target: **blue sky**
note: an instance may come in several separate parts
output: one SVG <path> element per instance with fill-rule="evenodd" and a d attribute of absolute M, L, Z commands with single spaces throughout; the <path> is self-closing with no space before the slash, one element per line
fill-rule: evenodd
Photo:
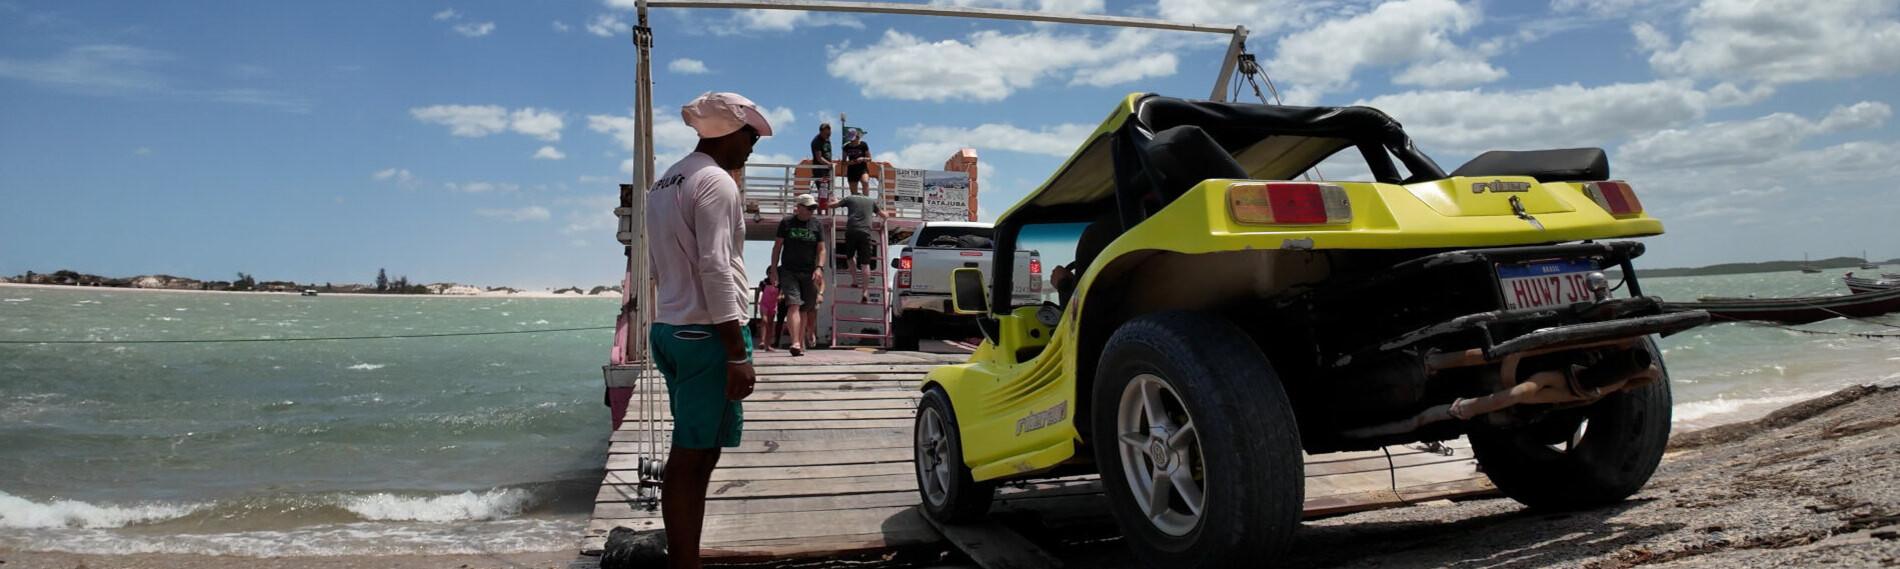
<path fill-rule="evenodd" d="M 269 279 L 366 282 L 382 267 L 419 281 L 546 287 L 613 283 L 622 265 L 609 208 L 625 171 L 634 64 L 622 1 L 364 2 L 11 2 L 0 9 L 0 274 L 68 268 L 111 275 L 158 273 L 226 279 L 239 270 Z M 1394 1 L 1168 0 L 1153 4 L 1075 0 L 960 0 L 969 5 L 1144 16 L 1251 27 L 1250 47 L 1293 103 L 1378 105 L 1404 123 L 1425 150 L 1449 168 L 1486 149 L 1602 146 L 1670 233 L 1652 242 L 1649 266 L 1860 254 L 1900 258 L 1900 138 L 1891 113 L 1900 84 L 1900 7 L 1889 0 L 1811 2 L 1715 0 Z M 1055 168 L 1120 95 L 1135 91 L 1205 97 L 1225 41 L 1211 36 L 962 20 L 760 12 L 655 10 L 660 167 L 691 143 L 675 119 L 678 105 L 703 90 L 741 91 L 771 109 L 783 135 L 764 141 L 755 162 L 798 156 L 818 123 L 841 112 L 869 131 L 874 152 L 905 167 L 937 167 L 958 146 L 976 147 L 987 171 L 981 209 L 999 213 Z M 751 247 L 750 264 L 763 265 L 766 248 Z"/>

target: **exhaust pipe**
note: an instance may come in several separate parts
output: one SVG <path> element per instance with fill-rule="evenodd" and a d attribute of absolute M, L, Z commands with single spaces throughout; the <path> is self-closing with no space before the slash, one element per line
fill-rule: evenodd
<path fill-rule="evenodd" d="M 1479 397 L 1458 399 L 1448 404 L 1436 405 L 1406 419 L 1348 430 L 1341 434 L 1350 439 L 1369 439 L 1400 435 L 1416 431 L 1432 424 L 1453 420 L 1469 420 L 1478 416 L 1503 410 L 1522 404 L 1550 404 L 1592 401 L 1626 388 L 1644 385 L 1661 377 L 1661 370 L 1654 365 L 1654 359 L 1647 349 L 1636 348 L 1615 353 L 1589 366 L 1574 366 L 1535 373 L 1516 385 Z"/>

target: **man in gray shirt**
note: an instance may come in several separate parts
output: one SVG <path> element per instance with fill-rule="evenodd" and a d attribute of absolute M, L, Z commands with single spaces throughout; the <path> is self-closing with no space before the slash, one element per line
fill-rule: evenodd
<path fill-rule="evenodd" d="M 839 206 L 847 211 L 846 240 L 842 253 L 850 264 L 854 287 L 861 290 L 860 302 L 869 303 L 869 292 L 868 288 L 870 268 L 879 263 L 877 247 L 873 240 L 875 236 L 871 219 L 873 215 L 881 219 L 888 217 L 874 199 L 865 195 L 865 189 L 854 188 L 854 194 L 839 201 Z"/>

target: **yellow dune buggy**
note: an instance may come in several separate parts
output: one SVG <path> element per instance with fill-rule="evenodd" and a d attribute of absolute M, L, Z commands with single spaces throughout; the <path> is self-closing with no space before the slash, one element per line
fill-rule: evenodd
<path fill-rule="evenodd" d="M 985 340 L 968 363 L 935 368 L 924 383 L 915 431 L 918 483 L 927 515 L 952 524 L 985 515 L 998 482 L 1097 472 L 1131 549 L 1156 567 L 1260 566 L 1286 547 L 1302 515 L 1303 455 L 1467 437 L 1484 473 L 1508 496 L 1535 508 L 1581 508 L 1619 501 L 1644 486 L 1660 460 L 1670 427 L 1670 389 L 1654 338 L 1707 323 L 1706 312 L 1663 313 L 1657 298 L 1642 295 L 1631 263 L 1644 245 L 1615 239 L 1662 234 L 1627 183 L 1610 179 L 1600 148 L 1486 153 L 1448 174 L 1415 147 L 1399 124 L 1377 109 L 1234 104 L 1135 94 L 1123 100 L 1056 175 L 1001 216 L 995 226 L 995 250 L 1015 250 L 1026 230 L 1084 223 L 1073 262 L 1063 268 L 1060 302 L 1017 306 L 1009 271 L 995 271 L 987 285 L 976 267 L 953 274 L 954 307 L 980 315 Z M 1362 161 L 1372 181 L 1331 181 L 1308 177 L 1319 163 L 1336 154 Z"/>

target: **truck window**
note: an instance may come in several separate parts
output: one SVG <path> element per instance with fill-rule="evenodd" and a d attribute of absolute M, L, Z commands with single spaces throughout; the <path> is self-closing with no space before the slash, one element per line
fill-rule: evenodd
<path fill-rule="evenodd" d="M 989 249 L 993 247 L 993 229 L 986 227 L 950 227 L 926 225 L 921 231 L 916 241 L 918 247 L 927 248 L 944 248 Z"/>

